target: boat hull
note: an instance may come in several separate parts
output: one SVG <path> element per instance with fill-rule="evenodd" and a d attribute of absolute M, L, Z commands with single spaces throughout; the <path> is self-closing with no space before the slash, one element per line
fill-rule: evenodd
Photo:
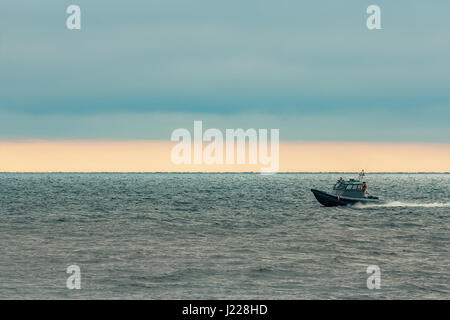
<path fill-rule="evenodd" d="M 315 189 L 311 189 L 311 191 L 314 195 L 318 202 L 327 207 L 341 206 L 345 206 L 354 204 L 359 203 L 379 203 L 380 201 L 377 197 L 369 198 L 355 198 L 341 197 L 334 195 L 329 194 L 325 192 Z"/>

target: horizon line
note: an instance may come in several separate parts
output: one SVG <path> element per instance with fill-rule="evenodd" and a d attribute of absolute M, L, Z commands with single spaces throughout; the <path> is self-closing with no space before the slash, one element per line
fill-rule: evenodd
<path fill-rule="evenodd" d="M 358 174 L 361 172 L 359 171 L 300 171 L 296 172 L 290 171 L 263 173 L 259 171 L 238 172 L 220 171 L 215 172 L 201 171 L 194 172 L 188 171 L 0 171 L 0 174 L 252 174 L 265 175 L 288 174 Z M 450 171 L 445 171 L 441 172 L 437 171 L 429 171 L 431 172 L 423 171 L 412 172 L 404 171 L 387 171 L 383 172 L 365 172 L 366 175 L 383 174 L 450 174 Z"/>

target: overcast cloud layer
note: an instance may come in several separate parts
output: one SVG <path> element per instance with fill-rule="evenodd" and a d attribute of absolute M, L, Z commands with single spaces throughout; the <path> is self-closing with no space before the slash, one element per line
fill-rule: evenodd
<path fill-rule="evenodd" d="M 171 130 L 181 126 L 191 128 L 193 120 L 204 120 L 207 127 L 277 127 L 283 140 L 324 140 L 450 142 L 450 1 L 268 1 L 166 0 L 162 1 L 50 0 L 35 1 L 1 0 L 0 8 L 0 139 L 76 139 L 80 138 L 121 139 L 169 139 Z M 82 8 L 82 31 L 70 31 L 65 28 L 66 7 L 76 3 Z M 376 3 L 382 8 L 382 30 L 369 31 L 365 26 L 367 5 Z"/>

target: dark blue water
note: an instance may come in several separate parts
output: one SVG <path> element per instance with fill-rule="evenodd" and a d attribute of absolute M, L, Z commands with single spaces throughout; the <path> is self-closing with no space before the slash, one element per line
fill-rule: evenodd
<path fill-rule="evenodd" d="M 385 205 L 326 208 L 318 205 L 309 188 L 328 189 L 340 175 L 328 174 L 280 174 L 269 176 L 254 174 L 0 174 L 0 298 L 53 299 L 91 298 L 156 299 L 294 299 L 427 298 L 448 299 L 450 295 L 450 174 L 376 174 L 367 177 L 370 192 L 387 200 Z M 81 270 L 81 290 L 66 289 L 66 267 L 77 264 Z M 366 267 L 377 264 L 381 270 L 381 289 L 368 290 Z"/>

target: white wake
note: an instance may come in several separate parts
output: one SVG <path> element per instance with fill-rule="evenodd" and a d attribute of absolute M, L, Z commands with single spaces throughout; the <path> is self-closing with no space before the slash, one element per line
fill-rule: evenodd
<path fill-rule="evenodd" d="M 450 203 L 420 203 L 408 202 L 394 201 L 390 201 L 388 202 L 376 204 L 370 204 L 358 203 L 354 205 L 354 207 L 359 208 L 384 207 L 422 207 L 426 208 L 441 207 L 450 207 Z"/>

